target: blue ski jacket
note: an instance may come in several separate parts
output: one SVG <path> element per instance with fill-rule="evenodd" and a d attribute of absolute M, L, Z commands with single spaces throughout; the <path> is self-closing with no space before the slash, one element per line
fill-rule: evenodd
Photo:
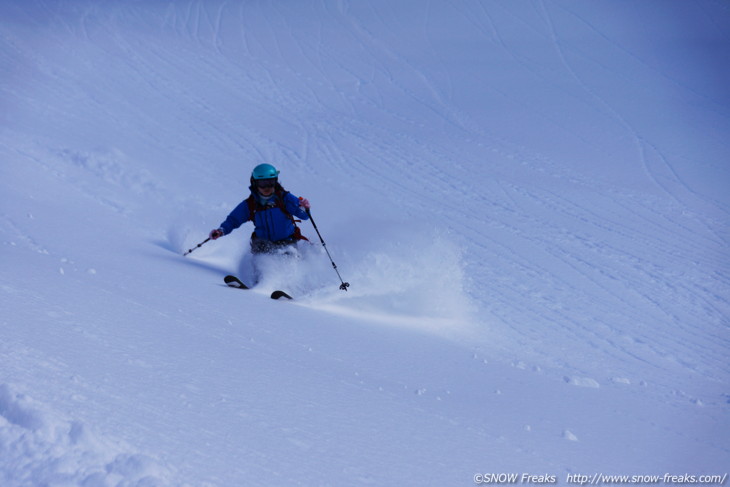
<path fill-rule="evenodd" d="M 274 242 L 284 241 L 293 237 L 296 229 L 293 217 L 305 220 L 309 218 L 308 214 L 300 205 L 299 198 L 279 187 L 268 201 L 263 199 L 254 188 L 250 188 L 251 194 L 250 198 L 254 198 L 255 206 L 253 221 L 255 228 L 254 232 L 257 238 Z M 220 226 L 225 236 L 243 224 L 252 220 L 250 209 L 249 199 L 248 198 L 236 206 Z M 286 213 L 282 208 L 286 208 Z"/>

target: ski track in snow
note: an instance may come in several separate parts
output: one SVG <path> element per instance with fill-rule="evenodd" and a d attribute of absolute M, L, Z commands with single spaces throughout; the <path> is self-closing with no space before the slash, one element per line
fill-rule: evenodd
<path fill-rule="evenodd" d="M 617 12 L 609 1 L 586 5 L 547 0 L 522 4 L 477 1 L 409 3 L 326 1 L 263 4 L 192 1 L 167 4 L 31 3 L 0 6 L 0 156 L 2 272 L 0 286 L 0 484 L 7 485 L 361 485 L 446 485 L 470 483 L 477 471 L 541 470 L 555 475 L 583 471 L 720 473 L 730 457 L 728 441 L 730 274 L 727 200 L 714 189 L 725 176 L 729 108 L 704 78 L 685 75 L 694 65 L 657 40 L 669 34 L 679 48 L 695 28 L 708 42 L 727 43 L 728 12 L 712 2 L 699 2 L 704 17 L 687 17 L 690 34 L 658 21 L 643 38 L 630 27 L 651 2 Z M 246 242 L 250 225 L 183 258 L 245 195 L 249 168 L 263 161 L 280 166 L 285 187 L 307 198 L 349 291 L 344 294 L 310 224 L 300 224 L 315 245 L 295 261 L 264 261 L 265 279 L 252 291 L 227 290 L 221 280 L 226 273 L 253 278 Z M 265 298 L 277 287 L 295 295 L 295 301 L 281 304 Z"/>

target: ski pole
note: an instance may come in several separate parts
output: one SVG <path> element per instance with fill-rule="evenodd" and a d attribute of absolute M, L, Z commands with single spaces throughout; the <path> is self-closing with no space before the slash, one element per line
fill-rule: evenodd
<path fill-rule="evenodd" d="M 309 209 L 306 209 L 306 212 L 309 217 L 312 224 L 320 240 L 322 245 L 325 250 L 336 273 L 341 282 L 340 289 L 346 291 L 350 285 L 348 282 L 344 282 L 329 252 L 326 247 L 326 245 L 317 227 L 315 222 L 312 217 Z"/>
<path fill-rule="evenodd" d="M 193 247 L 183 254 L 183 256 L 187 256 L 188 255 L 198 248 L 199 248 L 204 244 L 211 240 L 211 237 L 208 237 L 207 239 Z"/>

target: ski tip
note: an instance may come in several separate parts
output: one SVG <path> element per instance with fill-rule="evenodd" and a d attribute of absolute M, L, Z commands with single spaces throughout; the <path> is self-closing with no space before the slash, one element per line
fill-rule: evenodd
<path fill-rule="evenodd" d="M 224 282 L 230 287 L 242 289 L 249 289 L 249 287 L 245 285 L 241 280 L 236 277 L 232 275 L 228 275 L 224 277 Z"/>
<path fill-rule="evenodd" d="M 277 290 L 271 293 L 271 299 L 277 300 L 281 298 L 285 298 L 289 300 L 290 300 L 294 299 L 288 294 L 283 291 L 279 290 Z"/>

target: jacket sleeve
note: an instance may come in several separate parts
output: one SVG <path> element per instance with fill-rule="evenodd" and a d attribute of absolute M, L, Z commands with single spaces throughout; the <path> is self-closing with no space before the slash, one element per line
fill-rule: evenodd
<path fill-rule="evenodd" d="M 248 221 L 250 217 L 249 212 L 248 204 L 246 200 L 237 205 L 220 226 L 220 228 L 224 233 L 226 235 Z"/>
<path fill-rule="evenodd" d="M 303 220 L 308 220 L 309 216 L 304 208 L 300 207 L 299 198 L 290 193 L 287 193 L 284 198 L 287 211 L 294 216 Z"/>

